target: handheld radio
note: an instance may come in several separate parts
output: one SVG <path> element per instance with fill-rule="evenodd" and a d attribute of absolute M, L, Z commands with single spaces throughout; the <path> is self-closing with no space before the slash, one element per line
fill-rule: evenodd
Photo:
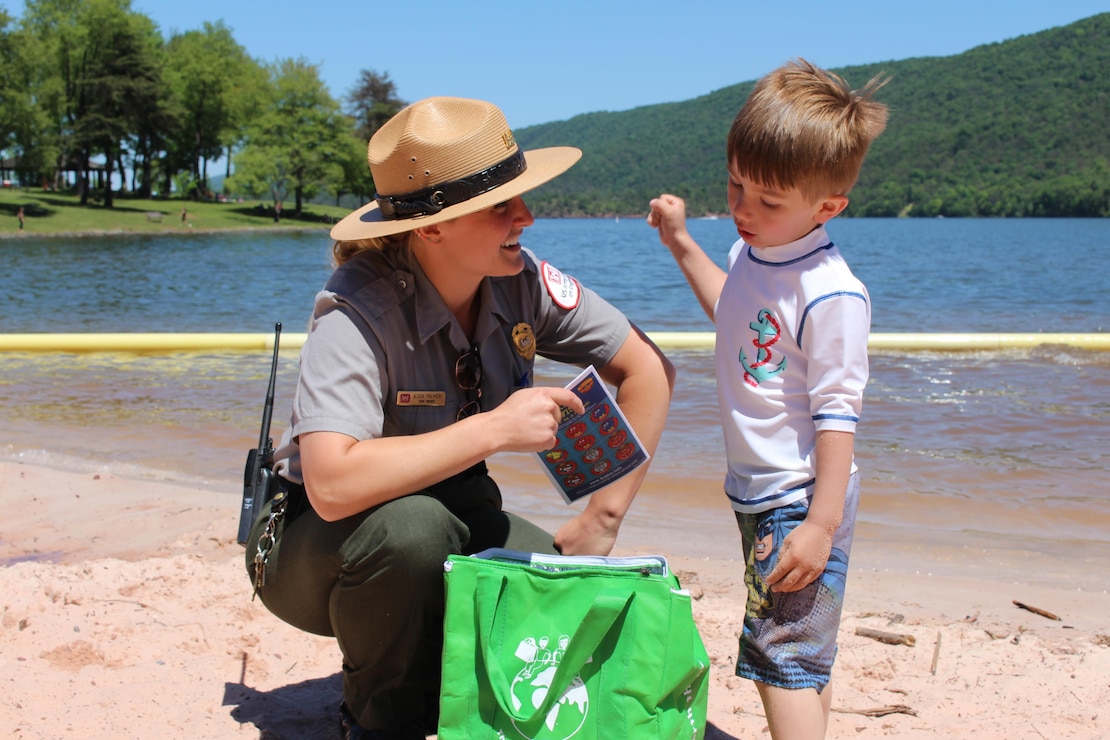
<path fill-rule="evenodd" d="M 277 368 L 278 364 L 281 323 L 275 323 L 275 336 L 268 388 L 265 399 L 258 447 L 248 452 L 244 474 L 244 485 L 237 540 L 239 544 L 245 545 L 255 518 L 277 490 L 277 474 L 272 470 L 274 449 L 272 440 L 269 435 L 274 399 Z"/>

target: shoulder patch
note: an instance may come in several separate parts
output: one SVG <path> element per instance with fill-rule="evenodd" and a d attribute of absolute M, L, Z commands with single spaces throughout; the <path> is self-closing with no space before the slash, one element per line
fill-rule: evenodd
<path fill-rule="evenodd" d="M 580 286 L 574 278 L 565 274 L 546 261 L 542 261 L 540 267 L 542 281 L 553 301 L 560 307 L 569 310 L 578 306 L 581 296 Z"/>

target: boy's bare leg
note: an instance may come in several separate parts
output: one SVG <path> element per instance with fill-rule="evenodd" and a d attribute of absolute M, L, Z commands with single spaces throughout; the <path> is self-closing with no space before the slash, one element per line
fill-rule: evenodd
<path fill-rule="evenodd" d="M 831 687 L 826 686 L 824 691 L 819 695 L 815 689 L 786 689 L 755 681 L 765 710 L 771 737 L 775 740 L 820 740 L 825 737 L 831 703 Z"/>
<path fill-rule="evenodd" d="M 822 705 L 825 729 L 825 733 L 827 731 L 831 707 L 832 692 L 831 683 L 829 683 L 819 695 Z"/>

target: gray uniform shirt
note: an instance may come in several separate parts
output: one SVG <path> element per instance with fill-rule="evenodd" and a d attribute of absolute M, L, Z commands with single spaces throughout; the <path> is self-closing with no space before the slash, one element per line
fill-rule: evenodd
<path fill-rule="evenodd" d="M 301 352 L 299 377 L 287 440 L 308 432 L 325 431 L 343 433 L 358 440 L 425 433 L 452 424 L 468 393 L 456 384 L 455 362 L 472 344 L 407 247 L 363 251 L 336 270 L 316 299 L 306 342 Z M 612 359 L 630 332 L 629 320 L 603 298 L 524 250 L 525 267 L 517 276 L 483 279 L 480 288 L 480 313 L 472 341 L 480 350 L 482 364 L 481 407 L 487 411 L 502 403 L 512 391 L 531 386 L 535 354 L 579 366 L 602 367 Z M 282 473 L 298 483 L 302 480 L 295 453 Z"/>

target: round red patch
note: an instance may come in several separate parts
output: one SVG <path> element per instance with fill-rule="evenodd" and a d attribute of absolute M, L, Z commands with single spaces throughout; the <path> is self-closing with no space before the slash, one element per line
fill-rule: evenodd
<path fill-rule="evenodd" d="M 574 278 L 562 272 L 544 260 L 540 267 L 542 281 L 553 301 L 559 306 L 565 309 L 574 309 L 578 304 L 581 297 L 581 288 Z"/>

